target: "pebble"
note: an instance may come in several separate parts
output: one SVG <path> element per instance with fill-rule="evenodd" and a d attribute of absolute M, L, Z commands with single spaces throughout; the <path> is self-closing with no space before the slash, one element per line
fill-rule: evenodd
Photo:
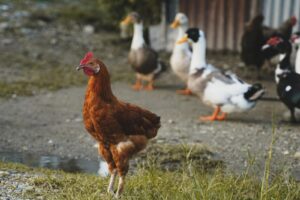
<path fill-rule="evenodd" d="M 59 41 L 55 38 L 52 38 L 50 41 L 51 46 L 52 45 L 56 45 L 58 42 Z"/>
<path fill-rule="evenodd" d="M 9 175 L 10 173 L 6 171 L 0 171 L 0 177 L 4 177 Z"/>
<path fill-rule="evenodd" d="M 13 40 L 8 38 L 6 38 L 2 40 L 2 44 L 4 45 L 8 45 L 13 43 Z"/>
<path fill-rule="evenodd" d="M 283 151 L 284 156 L 285 155 L 288 155 L 290 153 L 288 152 L 290 151 L 287 150 Z"/>
<path fill-rule="evenodd" d="M 4 22 L 0 23 L 0 31 L 3 31 L 8 29 L 9 28 L 9 24 L 7 22 Z"/>
<path fill-rule="evenodd" d="M 174 124 L 175 123 L 174 120 L 170 119 L 168 121 L 169 124 Z"/>
<path fill-rule="evenodd" d="M 77 122 L 82 122 L 84 120 L 82 118 L 78 117 L 79 118 L 75 118 L 74 121 Z"/>
<path fill-rule="evenodd" d="M 15 99 L 16 97 L 17 99 L 17 94 L 12 94 L 11 98 Z"/>
<path fill-rule="evenodd" d="M 89 34 L 89 35 L 94 33 L 95 29 L 92 25 L 86 25 L 83 27 L 83 31 L 85 34 Z"/>
<path fill-rule="evenodd" d="M 294 158 L 299 159 L 300 159 L 300 151 L 299 151 L 294 154 Z"/>

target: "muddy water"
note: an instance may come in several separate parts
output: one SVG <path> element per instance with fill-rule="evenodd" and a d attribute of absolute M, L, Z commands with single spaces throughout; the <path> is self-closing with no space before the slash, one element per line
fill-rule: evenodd
<path fill-rule="evenodd" d="M 107 176 L 108 172 L 107 166 L 105 161 L 99 159 L 99 161 L 89 160 L 84 159 L 64 158 L 60 157 L 51 155 L 37 155 L 29 153 L 17 152 L 0 152 L 0 161 L 7 162 L 12 162 L 24 164 L 31 167 L 40 167 L 59 170 L 62 170 L 66 172 L 79 173 L 89 173 L 98 174 L 102 176 Z"/>

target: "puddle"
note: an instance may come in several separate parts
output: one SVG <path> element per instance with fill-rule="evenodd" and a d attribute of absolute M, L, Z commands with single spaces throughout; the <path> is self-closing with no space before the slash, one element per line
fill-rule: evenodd
<path fill-rule="evenodd" d="M 87 173 L 98 174 L 102 176 L 108 176 L 108 171 L 107 164 L 103 160 L 95 161 L 83 159 L 65 158 L 49 155 L 37 155 L 28 153 L 8 152 L 0 152 L 0 160 L 4 162 L 11 162 L 20 163 L 32 167 L 40 167 L 59 170 L 62 170 L 66 172 L 77 173 Z"/>

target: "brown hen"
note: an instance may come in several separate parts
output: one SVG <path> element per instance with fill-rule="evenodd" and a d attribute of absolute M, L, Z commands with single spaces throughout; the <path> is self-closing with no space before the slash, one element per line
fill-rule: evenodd
<path fill-rule="evenodd" d="M 90 51 L 81 61 L 77 69 L 78 70 L 82 69 L 86 75 L 90 76 L 88 83 L 83 109 L 84 124 L 86 129 L 97 141 L 99 145 L 99 153 L 107 162 L 111 176 L 108 188 L 108 192 L 114 194 L 114 183 L 117 173 L 119 176 L 119 184 L 115 196 L 119 197 L 123 190 L 124 184 L 124 180 L 129 168 L 129 159 L 135 154 L 145 148 L 148 140 L 155 137 L 160 126 L 160 117 L 149 111 L 134 105 L 120 101 L 114 96 L 111 89 L 109 73 L 105 65 L 99 60 L 93 57 L 93 55 Z"/>

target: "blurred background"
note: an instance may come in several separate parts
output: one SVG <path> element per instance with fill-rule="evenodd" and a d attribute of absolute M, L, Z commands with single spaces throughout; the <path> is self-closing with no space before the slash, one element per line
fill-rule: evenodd
<path fill-rule="evenodd" d="M 177 31 L 171 30 L 169 25 L 178 11 L 186 13 L 189 19 L 190 26 L 199 27 L 205 31 L 207 38 L 207 47 L 210 52 L 218 53 L 213 56 L 209 54 L 208 58 L 211 63 L 226 69 L 243 70 L 237 67 L 243 65 L 238 54 L 241 49 L 241 39 L 245 25 L 249 20 L 258 14 L 265 15 L 264 25 L 276 28 L 290 16 L 300 17 L 300 2 L 295 0 L 167 0 L 163 1 L 155 0 L 120 0 L 116 1 L 104 0 L 92 0 L 85 2 L 78 0 L 23 0 L 0 0 L 0 60 L 0 97 L 8 97 L 19 95 L 30 95 L 44 89 L 54 90 L 72 85 L 81 85 L 87 80 L 83 77 L 78 77 L 69 67 L 77 63 L 87 50 L 93 51 L 108 63 L 114 80 L 132 80 L 133 74 L 127 64 L 127 53 L 130 44 L 131 30 L 120 38 L 120 29 L 119 24 L 126 14 L 134 10 L 139 11 L 144 17 L 146 39 L 154 49 L 162 51 L 162 56 L 168 63 L 169 53 L 172 49 Z M 293 30 L 299 30 L 299 20 Z M 274 76 L 271 72 L 270 79 Z"/>

